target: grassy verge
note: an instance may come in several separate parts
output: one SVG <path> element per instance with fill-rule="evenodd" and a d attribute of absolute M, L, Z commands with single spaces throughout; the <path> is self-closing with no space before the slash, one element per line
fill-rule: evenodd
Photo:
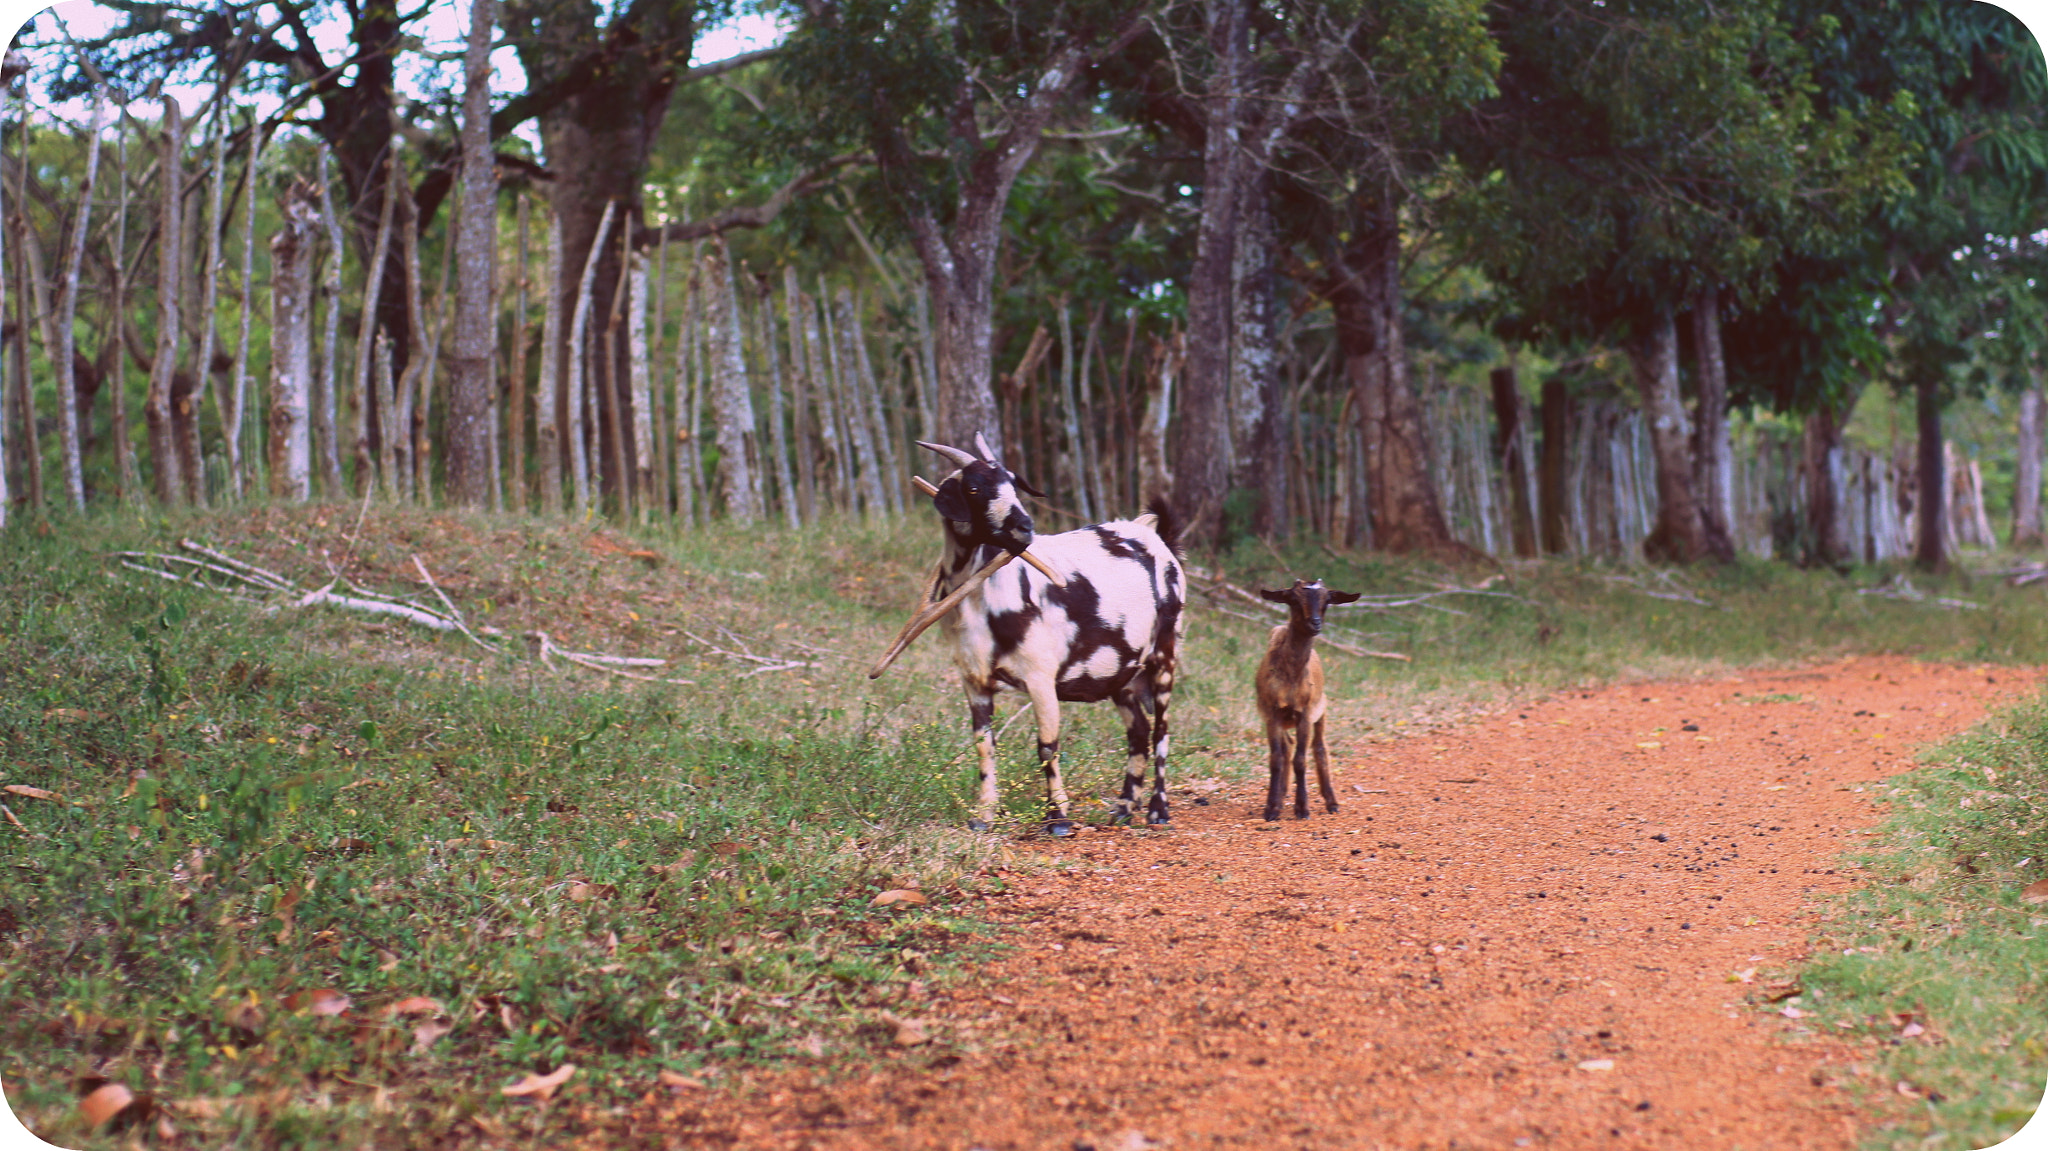
<path fill-rule="evenodd" d="M 2048 903 L 2025 901 L 2022 892 L 2048 874 L 2048 696 L 2024 704 L 1927 754 L 1923 766 L 1894 779 L 1888 793 L 1891 811 L 1878 842 L 1861 860 L 1874 876 L 1890 878 L 1843 896 L 1804 973 L 1807 996 L 1825 1026 L 1873 1039 L 1876 1090 L 1911 1098 L 1904 1116 L 1881 1127 L 1868 1142 L 1872 1148 L 1963 1149 L 1995 1145 L 2023 1125 L 2042 1100 L 2048 1077 Z"/>
<path fill-rule="evenodd" d="M 1026 841 L 960 832 L 972 772 L 963 714 L 938 643 L 925 639 L 879 682 L 863 673 L 898 625 L 937 542 L 925 521 L 631 539 L 613 530 L 439 514 L 258 509 L 187 522 L 104 520 L 0 536 L 0 767 L 7 862 L 0 874 L 0 1077 L 30 1126 L 63 1145 L 428 1145 L 548 1141 L 661 1088 L 660 1075 L 704 1078 L 742 1061 L 831 1058 L 895 1040 L 923 991 L 989 945 L 958 896 L 1034 864 Z M 1234 584 L 1282 587 L 1298 573 L 1351 590 L 1431 596 L 1397 609 L 1333 615 L 1336 638 L 1413 657 L 1409 664 L 1328 654 L 1339 749 L 1565 685 L 1879 649 L 1983 660 L 2048 661 L 2048 620 L 2035 589 L 1942 587 L 1986 604 L 1972 612 L 1856 595 L 1859 581 L 1756 564 L 1689 576 L 1686 588 L 1631 570 L 1562 563 L 1462 572 L 1253 545 L 1212 564 Z M 117 549 L 168 550 L 188 535 L 314 588 L 341 570 L 357 585 L 435 602 L 412 557 L 475 625 L 546 633 L 569 650 L 663 657 L 683 684 L 649 683 L 482 650 L 461 638 L 358 615 L 257 604 L 116 571 L 106 557 Z M 1262 756 L 1248 686 L 1269 625 L 1203 602 L 1191 613 L 1174 723 L 1179 784 L 1245 772 Z M 1105 792 L 1121 772 L 1121 735 L 1106 708 L 1069 709 L 1070 781 L 1080 797 Z M 1026 826 L 1041 801 L 1027 734 L 1005 740 L 1008 810 Z M 149 1099 L 95 1127 L 76 1101 L 103 1080 Z M 578 1069 L 547 1108 L 499 1088 L 570 1064 Z M 930 902 L 874 906 L 876 892 L 919 888 Z"/>

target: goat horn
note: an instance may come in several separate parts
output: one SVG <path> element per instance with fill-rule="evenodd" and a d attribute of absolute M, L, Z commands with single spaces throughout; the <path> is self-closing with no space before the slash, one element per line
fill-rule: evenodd
<path fill-rule="evenodd" d="M 976 447 L 982 458 L 992 463 L 998 462 L 997 455 L 987 442 L 982 432 L 977 431 L 975 437 Z"/>
<path fill-rule="evenodd" d="M 939 489 L 921 476 L 912 475 L 912 482 L 923 494 L 929 497 L 936 497 Z"/>
<path fill-rule="evenodd" d="M 869 671 L 868 678 L 873 679 L 883 674 L 908 646 L 932 624 L 953 610 L 964 598 L 1015 557 L 1006 552 L 1002 552 L 943 599 L 926 607 L 911 619 L 888 649 Z M 936 570 L 921 599 L 927 599 L 937 586 L 938 576 Z"/>
<path fill-rule="evenodd" d="M 958 466 L 965 467 L 977 462 L 977 458 L 963 450 L 946 445 L 922 441 L 917 441 L 918 446 L 928 449 L 950 460 Z"/>

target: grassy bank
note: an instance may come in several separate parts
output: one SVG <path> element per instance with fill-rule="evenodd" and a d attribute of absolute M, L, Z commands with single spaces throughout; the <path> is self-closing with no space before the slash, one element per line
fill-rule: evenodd
<path fill-rule="evenodd" d="M 2048 1075 L 2048 902 L 2025 900 L 2026 888 L 2048 876 L 2048 696 L 2020 706 L 1927 754 L 1921 767 L 1893 779 L 1887 795 L 1891 814 L 1862 863 L 1878 881 L 1842 897 L 1803 977 L 1821 1026 L 1872 1039 L 1875 1090 L 1907 1100 L 1905 1113 L 1873 1134 L 1869 1147 L 1957 1150 L 1995 1145 L 2023 1125 L 2041 1102 Z"/>
<path fill-rule="evenodd" d="M 880 681 L 864 672 L 900 624 L 937 539 L 926 521 L 634 538 L 607 528 L 336 507 L 248 511 L 189 521 L 104 520 L 0 537 L 0 755 L 9 864 L 0 876 L 0 1077 L 30 1126 L 66 1146 L 115 1145 L 135 1135 L 193 1145 L 417 1145 L 545 1138 L 660 1088 L 660 1074 L 702 1078 L 744 1061 L 829 1058 L 895 1040 L 926 986 L 987 945 L 960 896 L 1034 864 L 1028 837 L 961 832 L 971 775 L 964 716 L 937 642 L 925 639 Z M 1925 589 L 1982 603 L 1972 611 L 1856 594 L 1878 580 L 1751 565 L 1671 581 L 1639 571 L 1565 563 L 1459 570 L 1252 545 L 1202 565 L 1238 587 L 1281 586 L 1298 574 L 1409 603 L 1333 613 L 1332 638 L 1409 662 L 1329 652 L 1336 750 L 1567 685 L 1881 649 L 1978 660 L 2048 661 L 2042 590 L 1951 583 Z M 185 537 L 314 589 L 343 573 L 353 586 L 439 604 L 420 567 L 473 627 L 539 634 L 566 651 L 667 659 L 652 683 L 349 611 L 242 600 L 117 569 L 112 552 L 172 552 Z M 1193 609 L 1174 717 L 1178 783 L 1193 784 L 1250 770 L 1261 757 L 1248 684 L 1273 616 L 1226 593 Z M 1114 713 L 1069 708 L 1070 781 L 1078 797 L 1104 793 L 1122 771 Z M 1009 729 L 1005 794 L 1020 833 L 1040 803 L 1028 733 Z M 149 1099 L 94 1130 L 76 1100 L 103 1079 Z M 569 1063 L 578 1068 L 546 1109 L 499 1088 Z M 905 888 L 928 900 L 875 905 L 876 893 Z"/>

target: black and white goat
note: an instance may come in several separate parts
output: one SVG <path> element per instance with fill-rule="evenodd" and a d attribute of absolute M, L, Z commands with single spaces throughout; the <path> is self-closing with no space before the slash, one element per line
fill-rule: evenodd
<path fill-rule="evenodd" d="M 1145 515 L 1040 537 L 1017 492 L 1043 495 L 1009 471 L 977 433 L 977 454 L 944 445 L 919 442 L 958 467 L 937 486 L 915 477 L 944 523 L 945 551 L 920 600 L 921 608 L 869 674 L 878 677 L 929 624 L 944 619 L 966 693 L 979 757 L 980 790 L 970 828 L 987 830 L 998 804 L 993 695 L 1001 687 L 1021 689 L 1030 696 L 1038 731 L 1038 752 L 1048 787 L 1047 833 L 1072 834 L 1069 800 L 1060 769 L 1060 703 L 1113 700 L 1125 723 L 1129 760 L 1111 821 L 1128 822 L 1149 760 L 1155 776 L 1146 822 L 1160 825 L 1170 820 L 1165 769 L 1170 744 L 1168 723 L 1186 584 L 1177 553 L 1178 526 L 1164 501 L 1155 499 Z"/>
<path fill-rule="evenodd" d="M 1327 705 L 1322 664 L 1313 646 L 1328 607 L 1357 601 L 1361 594 L 1332 591 L 1319 581 L 1297 581 L 1286 590 L 1260 590 L 1264 599 L 1289 606 L 1289 623 L 1273 628 L 1266 653 L 1255 675 L 1255 694 L 1269 740 L 1269 786 L 1263 819 L 1277 821 L 1286 797 L 1290 744 L 1297 819 L 1309 818 L 1309 800 L 1305 770 L 1307 753 L 1313 749 L 1320 791 L 1330 814 L 1339 810 L 1330 774 L 1324 732 Z"/>

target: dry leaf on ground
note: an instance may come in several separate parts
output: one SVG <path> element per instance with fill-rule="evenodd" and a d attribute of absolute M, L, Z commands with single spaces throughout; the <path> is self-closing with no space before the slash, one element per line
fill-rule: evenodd
<path fill-rule="evenodd" d="M 6 792 L 25 797 L 49 800 L 60 800 L 59 796 L 49 790 L 24 784 L 8 784 L 3 787 Z"/>
<path fill-rule="evenodd" d="M 700 1080 L 668 1069 L 661 1069 L 657 1076 L 659 1082 L 673 1091 L 677 1092 L 693 1089 L 701 1089 L 704 1085 Z"/>
<path fill-rule="evenodd" d="M 905 904 L 927 904 L 928 900 L 921 891 L 910 889 L 896 889 L 882 892 L 873 898 L 871 905 L 879 907 L 900 903 Z"/>
<path fill-rule="evenodd" d="M 501 1088 L 501 1094 L 508 1096 L 528 1096 L 544 1102 L 550 1099 L 557 1089 L 577 1071 L 576 1064 L 566 1063 L 547 1075 L 530 1074 L 518 1083 Z"/>
<path fill-rule="evenodd" d="M 2048 903 L 2048 879 L 2042 879 L 2032 883 L 2024 889 L 2020 897 L 2022 902 L 2033 904 Z"/>
<path fill-rule="evenodd" d="M 429 1014 L 441 1014 L 445 1012 L 445 1007 L 440 1000 L 424 996 L 412 996 L 387 1005 L 379 1010 L 378 1015 L 386 1017 L 400 1015 Z"/>
<path fill-rule="evenodd" d="M 351 1005 L 351 999 L 345 994 L 330 988 L 295 992 L 287 996 L 284 1001 L 286 1007 L 294 1011 L 305 1010 L 316 1016 L 335 1016 L 345 1013 Z"/>
<path fill-rule="evenodd" d="M 108 1121 L 132 1105 L 136 1098 L 130 1089 L 121 1084 L 109 1082 L 98 1087 L 79 1100 L 78 1108 L 90 1125 L 96 1127 Z"/>

